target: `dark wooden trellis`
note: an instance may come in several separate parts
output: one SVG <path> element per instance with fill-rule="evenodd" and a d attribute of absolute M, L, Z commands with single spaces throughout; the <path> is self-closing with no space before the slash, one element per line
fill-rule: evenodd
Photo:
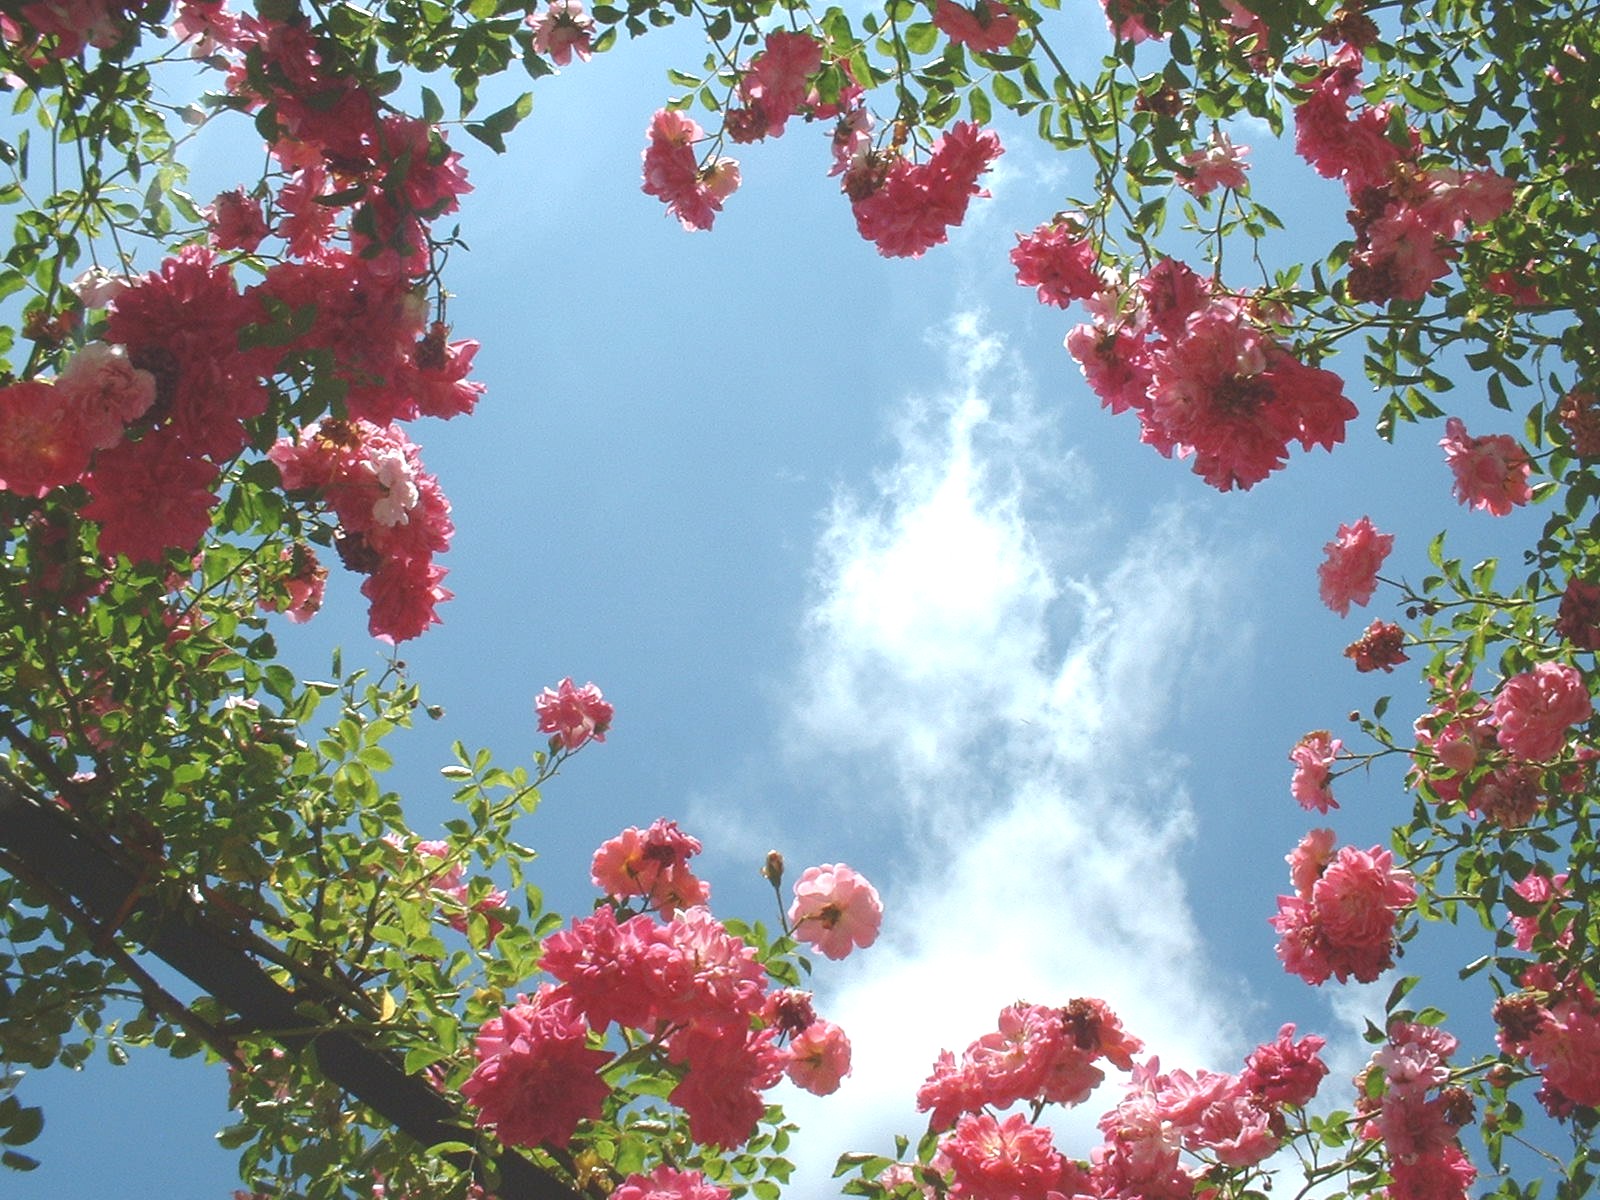
<path fill-rule="evenodd" d="M 26 866 L 26 873 L 76 902 L 90 918 L 110 926 L 136 915 L 141 947 L 177 970 L 253 1029 L 266 1030 L 284 1047 L 297 1052 L 311 1048 L 324 1075 L 422 1146 L 460 1140 L 459 1111 L 422 1079 L 407 1075 L 397 1057 L 373 1047 L 347 1033 L 323 1029 L 297 1009 L 296 997 L 274 979 L 194 901 L 165 899 L 158 905 L 141 894 L 137 877 L 100 847 L 78 833 L 71 818 L 51 806 L 35 802 L 0 779 L 0 846 Z M 582 1200 L 582 1195 L 553 1174 L 512 1150 L 498 1155 L 498 1200 Z"/>

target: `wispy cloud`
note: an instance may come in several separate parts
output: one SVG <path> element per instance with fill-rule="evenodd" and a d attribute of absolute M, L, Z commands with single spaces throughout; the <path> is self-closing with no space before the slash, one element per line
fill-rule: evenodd
<path fill-rule="evenodd" d="M 1135 1034 L 1173 1065 L 1236 1068 L 1243 1050 L 1238 982 L 1213 977 L 1178 862 L 1193 833 L 1181 762 L 1162 752 L 1161 735 L 1196 655 L 1223 638 L 1229 567 L 1171 511 L 1124 531 L 1094 503 L 1088 471 L 1062 452 L 1009 367 L 1003 345 L 969 316 L 947 331 L 953 367 L 948 395 L 911 402 L 897 431 L 899 457 L 864 494 L 842 494 L 827 515 L 793 716 L 794 739 L 814 761 L 819 746 L 856 805 L 871 811 L 879 880 L 891 910 L 879 945 L 819 977 L 822 1009 L 847 1027 L 856 1046 L 856 1073 L 836 1097 L 785 1101 L 805 1129 L 802 1196 L 823 1195 L 834 1156 L 845 1149 L 889 1150 L 892 1131 L 919 1132 L 912 1098 L 940 1047 L 956 1049 L 992 1027 L 997 1010 L 1016 999 L 1059 1004 L 1081 994 L 1105 997 Z M 1046 524 L 1035 513 L 1040 498 L 1083 515 L 1072 530 Z M 1095 551 L 1061 561 L 1074 531 Z M 1076 1155 L 1086 1153 L 1093 1114 L 1084 1114 Z"/>

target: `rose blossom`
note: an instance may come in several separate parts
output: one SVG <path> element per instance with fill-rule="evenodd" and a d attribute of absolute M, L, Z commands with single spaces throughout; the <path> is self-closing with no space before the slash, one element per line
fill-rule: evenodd
<path fill-rule="evenodd" d="M 127 427 L 150 409 L 156 398 L 156 383 L 151 373 L 131 365 L 124 347 L 94 340 L 83 346 L 64 367 L 57 380 L 60 401 L 77 422 L 86 444 L 95 450 L 105 450 L 121 441 Z"/>
<path fill-rule="evenodd" d="M 1050 1129 L 1030 1124 L 1020 1112 L 1002 1122 L 985 1113 L 963 1115 L 955 1130 L 941 1141 L 940 1154 L 953 1172 L 950 1195 L 975 1200 L 1043 1200 L 1059 1184 L 1065 1165 L 1061 1154 L 1054 1148 Z"/>
<path fill-rule="evenodd" d="M 1573 575 L 1567 581 L 1559 607 L 1555 628 L 1557 634 L 1578 648 L 1591 651 L 1600 650 L 1600 586 Z"/>
<path fill-rule="evenodd" d="M 200 211 L 209 228 L 211 243 L 219 250 L 239 250 L 248 254 L 254 252 L 271 231 L 263 213 L 260 200 L 247 194 L 240 186 L 231 191 L 218 194 L 212 203 Z"/>
<path fill-rule="evenodd" d="M 1347 616 L 1351 603 L 1366 606 L 1377 587 L 1377 573 L 1393 546 L 1394 535 L 1379 532 L 1368 517 L 1364 516 L 1353 524 L 1339 526 L 1335 539 L 1324 545 L 1325 561 L 1318 567 L 1319 593 L 1325 605 L 1340 616 Z"/>
<path fill-rule="evenodd" d="M 794 885 L 794 900 L 787 914 L 792 933 L 798 941 L 810 943 L 829 959 L 842 959 L 854 949 L 869 947 L 877 937 L 882 918 L 882 906 L 877 891 L 866 879 L 844 864 L 827 864 L 808 868 Z"/>
<path fill-rule="evenodd" d="M 1291 1023 L 1282 1026 L 1276 1039 L 1260 1046 L 1249 1055 L 1241 1079 L 1245 1086 L 1268 1104 L 1304 1106 L 1315 1096 L 1321 1081 L 1328 1073 L 1328 1068 L 1318 1056 L 1326 1044 L 1325 1039 L 1309 1034 L 1296 1043 L 1293 1039 L 1296 1027 Z"/>
<path fill-rule="evenodd" d="M 1568 434 L 1572 452 L 1581 457 L 1600 457 L 1600 399 L 1593 390 L 1577 389 L 1562 396 L 1556 411 L 1557 418 Z"/>
<path fill-rule="evenodd" d="M 648 132 L 649 143 L 643 154 L 643 191 L 662 200 L 684 228 L 690 230 L 709 229 L 727 197 L 740 185 L 739 164 L 733 159 L 716 159 L 700 167 L 693 146 L 704 137 L 704 131 L 696 122 L 680 113 L 663 109 L 654 114 Z"/>
<path fill-rule="evenodd" d="M 727 1189 L 708 1183 L 699 1171 L 680 1171 L 662 1163 L 649 1175 L 632 1174 L 611 1194 L 611 1200 L 728 1200 L 730 1193 Z"/>
<path fill-rule="evenodd" d="M 823 46 L 811 34 L 778 30 L 767 34 L 762 50 L 751 61 L 739 83 L 739 95 L 748 107 L 729 110 L 730 134 L 734 141 L 748 142 L 767 136 L 781 136 L 788 119 L 804 107 L 811 89 L 808 80 L 822 68 Z"/>
<path fill-rule="evenodd" d="M 574 53 L 583 62 L 591 58 L 591 39 L 595 22 L 586 12 L 580 0 L 552 0 L 542 13 L 529 15 L 525 21 L 533 29 L 533 47 L 536 53 L 548 56 L 558 66 L 568 65 Z"/>
<path fill-rule="evenodd" d="M 843 1077 L 851 1072 L 851 1045 L 844 1031 L 837 1025 L 818 1018 L 791 1040 L 788 1047 L 790 1059 L 785 1070 L 791 1081 L 805 1090 L 820 1096 L 828 1095 L 837 1090 Z"/>
<path fill-rule="evenodd" d="M 1439 441 L 1455 478 L 1454 493 L 1461 504 L 1486 510 L 1496 516 L 1506 516 L 1515 507 L 1526 503 L 1532 498 L 1528 480 L 1531 464 L 1525 451 L 1510 436 L 1502 434 L 1470 437 L 1461 419 L 1452 416 L 1446 423 L 1446 436 Z"/>
<path fill-rule="evenodd" d="M 1529 915 L 1511 914 L 1510 923 L 1516 948 L 1524 952 L 1532 951 L 1535 939 L 1541 934 L 1541 924 L 1559 908 L 1561 900 L 1568 894 L 1567 883 L 1570 875 L 1562 873 L 1552 877 L 1531 869 L 1513 888 L 1517 896 L 1537 910 Z M 1563 948 L 1571 944 L 1572 928 L 1569 924 L 1554 941 Z"/>
<path fill-rule="evenodd" d="M 1018 243 L 1009 256 L 1017 271 L 1017 281 L 1021 286 L 1035 286 L 1040 303 L 1064 308 L 1075 300 L 1085 300 L 1103 291 L 1106 285 L 1100 273 L 1098 252 L 1092 243 L 1072 221 L 1058 220 L 1042 224 L 1029 235 L 1017 235 Z"/>
<path fill-rule="evenodd" d="M 1321 828 L 1310 830 L 1284 860 L 1289 864 L 1291 881 L 1299 897 L 1309 900 L 1314 885 L 1333 858 L 1336 836 L 1332 829 Z"/>
<path fill-rule="evenodd" d="M 1326 813 L 1331 809 L 1339 807 L 1331 792 L 1330 771 L 1342 747 L 1342 741 L 1332 737 L 1328 730 L 1317 730 L 1306 734 L 1291 751 L 1289 757 L 1295 764 L 1291 785 L 1291 794 L 1305 810 Z"/>
<path fill-rule="evenodd" d="M 1178 183 L 1197 197 L 1204 197 L 1217 187 L 1238 190 L 1244 189 L 1247 184 L 1245 173 L 1249 165 L 1242 160 L 1250 153 L 1249 147 L 1235 145 L 1225 132 L 1218 130 L 1207 146 L 1186 153 L 1180 161 L 1189 172 L 1188 176 L 1179 175 Z"/>
<path fill-rule="evenodd" d="M 525 996 L 484 1024 L 475 1042 L 478 1065 L 461 1089 L 462 1096 L 477 1109 L 477 1125 L 493 1125 L 502 1142 L 511 1146 L 566 1146 L 581 1119 L 599 1117 L 611 1087 L 597 1073 L 612 1057 L 605 1051 L 587 1047 L 588 1029 L 568 999 L 554 999 L 547 992 L 530 1002 Z"/>
<path fill-rule="evenodd" d="M 1374 619 L 1359 639 L 1347 646 L 1343 654 L 1354 661 L 1357 671 L 1365 673 L 1381 669 L 1386 673 L 1391 672 L 1394 666 L 1410 660 L 1404 651 L 1404 631 L 1396 624 Z"/>
<path fill-rule="evenodd" d="M 644 832 L 633 826 L 601 845 L 592 860 L 591 877 L 596 886 L 615 899 L 645 896 L 650 906 L 669 918 L 681 909 L 704 904 L 709 895 L 709 885 L 692 875 L 687 860 L 702 849 L 700 841 L 681 832 L 674 822 L 661 817 Z"/>
<path fill-rule="evenodd" d="M 1002 50 L 1017 38 L 1020 29 L 1019 21 L 1006 6 L 996 0 L 977 0 L 970 8 L 950 0 L 938 0 L 934 13 L 934 24 L 954 42 L 980 52 L 994 52 Z"/>
<path fill-rule="evenodd" d="M 948 229 L 963 223 L 971 197 L 988 195 L 977 182 L 1003 151 L 998 135 L 970 121 L 957 122 L 937 139 L 927 160 L 914 165 L 896 153 L 891 156 L 867 155 L 845 171 L 841 187 L 850 198 L 859 233 L 875 245 L 884 257 L 917 257 L 948 239 Z"/>
<path fill-rule="evenodd" d="M 1593 712 L 1593 703 L 1582 675 L 1570 665 L 1543 661 L 1533 669 L 1506 680 L 1495 698 L 1492 709 L 1499 744 L 1514 757 L 1526 761 L 1544 762 L 1555 758 L 1566 744 L 1568 727 L 1587 720 Z"/>
<path fill-rule="evenodd" d="M 540 732 L 552 734 L 552 743 L 558 743 L 567 751 L 575 750 L 591 739 L 603 742 L 614 715 L 614 707 L 604 700 L 599 688 L 591 682 L 580 688 L 574 686 L 570 676 L 558 683 L 556 690 L 546 687 L 535 700 Z"/>
<path fill-rule="evenodd" d="M 1278 913 L 1269 921 L 1280 934 L 1277 952 L 1286 970 L 1317 986 L 1331 977 L 1371 982 L 1393 963 L 1396 925 L 1401 911 L 1415 900 L 1416 892 L 1410 873 L 1394 868 L 1391 853 L 1377 846 L 1365 852 L 1346 846 L 1328 862 L 1307 892 L 1278 898 Z"/>

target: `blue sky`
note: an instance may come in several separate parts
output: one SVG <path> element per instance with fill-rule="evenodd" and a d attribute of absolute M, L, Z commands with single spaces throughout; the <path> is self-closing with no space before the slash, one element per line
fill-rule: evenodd
<path fill-rule="evenodd" d="M 1059 343 L 1077 317 L 1042 308 L 1011 277 L 1009 246 L 1087 184 L 1075 165 L 1017 131 L 964 228 L 921 261 L 884 261 L 861 239 L 827 169 L 826 130 L 793 123 L 780 141 L 743 149 L 744 185 L 710 233 L 686 235 L 638 185 L 648 116 L 669 93 L 665 65 L 695 65 L 700 50 L 687 33 L 650 38 L 539 83 L 534 113 L 500 159 L 458 134 L 476 190 L 459 217 L 472 253 L 451 259 L 455 336 L 477 337 L 487 397 L 473 417 L 415 431 L 455 508 L 446 622 L 402 652 L 444 720 L 396 740 L 397 777 L 419 832 L 449 817 L 448 789 L 436 772 L 456 737 L 518 763 L 538 745 L 531 699 L 565 674 L 599 683 L 618 708 L 613 735 L 571 763 L 519 837 L 542 853 L 535 878 L 566 912 L 588 908 L 591 849 L 623 827 L 670 815 L 702 840 L 717 912 L 767 919 L 772 902 L 755 870 L 771 846 L 792 864 L 847 861 L 877 882 L 889 910 L 878 946 L 816 976 L 820 1008 L 855 1038 L 857 1072 L 831 1101 L 784 1097 L 802 1124 L 800 1198 L 822 1197 L 838 1151 L 887 1148 L 891 1131 L 919 1132 L 913 1092 L 940 1047 L 961 1048 L 1008 1002 L 1104 995 L 1167 1065 L 1228 1070 L 1286 1019 L 1335 1039 L 1342 1076 L 1366 1057 L 1348 1035 L 1354 1015 L 1388 989 L 1310 989 L 1281 972 L 1266 921 L 1287 881 L 1282 857 L 1311 824 L 1332 823 L 1343 840 L 1371 846 L 1411 808 L 1391 770 L 1340 782 L 1341 811 L 1318 823 L 1288 797 L 1290 746 L 1408 679 L 1359 677 L 1339 653 L 1384 603 L 1340 621 L 1318 603 L 1314 570 L 1337 525 L 1365 514 L 1398 537 L 1390 570 L 1419 577 L 1432 533 L 1454 526 L 1464 558 L 1516 546 L 1529 526 L 1458 509 L 1433 429 L 1381 444 L 1367 387 L 1345 371 L 1362 416 L 1335 455 L 1305 455 L 1249 493 L 1220 495 L 1138 442 L 1134 421 L 1102 413 Z M 164 1061 L 152 1050 L 124 1068 L 30 1077 L 22 1098 L 48 1110 L 39 1172 L 4 1180 L 21 1200 L 87 1200 L 115 1182 L 124 1194 L 210 1200 L 237 1187 L 232 1156 L 209 1143 L 224 1115 L 224 1072 Z M 1317 252 L 1343 230 L 1343 193 L 1248 130 L 1257 195 L 1297 224 L 1269 253 Z M 314 674 L 339 643 L 348 663 L 377 659 L 354 578 L 334 570 L 324 613 L 280 640 Z M 1106 1095 L 1064 1126 L 1063 1149 L 1082 1156 Z M 213 140 L 200 178 L 231 187 L 232 150 Z M 1479 400 L 1461 410 L 1474 433 L 1510 429 Z"/>

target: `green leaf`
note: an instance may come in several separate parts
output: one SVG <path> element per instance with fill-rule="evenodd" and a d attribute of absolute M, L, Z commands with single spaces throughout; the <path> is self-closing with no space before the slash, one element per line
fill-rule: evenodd
<path fill-rule="evenodd" d="M 37 1138 L 42 1131 L 44 1123 L 43 1109 L 36 1106 L 24 1106 L 19 1108 L 15 1116 L 10 1119 L 9 1125 L 0 1136 L 0 1143 L 11 1146 L 21 1146 L 29 1144 Z"/>
<path fill-rule="evenodd" d="M 423 104 L 422 111 L 423 120 L 431 125 L 436 125 L 442 120 L 444 113 L 443 105 L 436 94 L 429 88 L 423 87 L 421 91 Z"/>
<path fill-rule="evenodd" d="M 913 54 L 924 55 L 932 51 L 937 41 L 937 28 L 930 22 L 918 22 L 910 25 L 903 31 L 903 40 L 908 50 Z"/>

